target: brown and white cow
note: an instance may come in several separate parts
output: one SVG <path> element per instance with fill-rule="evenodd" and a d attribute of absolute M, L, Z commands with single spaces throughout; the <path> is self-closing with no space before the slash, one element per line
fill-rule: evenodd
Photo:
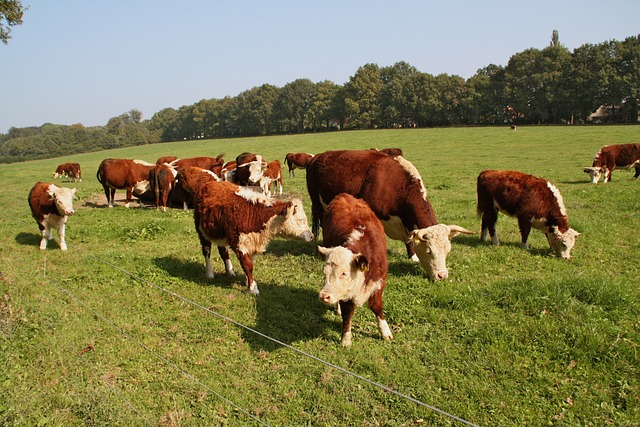
<path fill-rule="evenodd" d="M 166 163 L 157 165 L 149 171 L 149 179 L 150 189 L 155 197 L 155 207 L 157 210 L 160 206 L 165 213 L 167 209 L 167 202 L 175 186 L 177 172 L 175 168 L 171 167 L 168 163 Z"/>
<path fill-rule="evenodd" d="M 447 279 L 448 275 L 446 264 L 446 258 L 451 249 L 450 239 L 460 233 L 475 234 L 457 225 L 439 224 L 427 196 L 426 190 L 420 174 L 412 164 L 401 156 L 391 156 L 375 150 L 341 150 L 317 154 L 307 165 L 307 186 L 312 203 L 312 230 L 317 235 L 324 208 L 340 193 L 347 193 L 366 201 L 378 218 L 382 221 L 386 234 L 389 238 L 407 243 L 416 241 L 415 249 L 417 257 L 431 280 Z"/>
<path fill-rule="evenodd" d="M 619 144 L 617 145 L 611 145 L 602 147 L 596 154 L 591 167 L 583 168 L 584 172 L 590 175 L 592 183 L 597 183 L 604 173 L 604 183 L 611 181 L 612 173 L 617 167 L 624 168 L 635 168 L 635 173 L 632 179 L 636 179 L 640 174 L 640 144 Z"/>
<path fill-rule="evenodd" d="M 318 296 L 325 303 L 331 305 L 339 304 L 342 320 L 342 347 L 349 347 L 352 341 L 351 322 L 356 306 L 361 306 L 366 302 L 376 316 L 380 332 L 383 338 L 388 340 L 394 338 L 384 317 L 383 310 L 382 294 L 386 285 L 388 267 L 387 244 L 383 226 L 367 203 L 348 194 L 342 193 L 335 197 L 325 210 L 322 218 L 323 236 L 323 246 L 318 246 L 318 250 L 324 257 L 323 273 L 324 277 L 324 285 Z"/>
<path fill-rule="evenodd" d="M 224 154 L 220 154 L 216 157 L 210 157 L 204 156 L 189 158 L 177 159 L 171 162 L 170 165 L 175 168 L 178 172 L 183 169 L 192 166 L 198 167 L 203 169 L 207 169 L 213 172 L 220 177 L 221 172 L 224 162 L 223 158 Z"/>
<path fill-rule="evenodd" d="M 283 191 L 283 187 L 282 170 L 280 161 L 276 159 L 271 162 L 267 162 L 266 168 L 259 182 L 260 186 L 262 190 L 267 196 L 271 197 L 271 188 L 274 182 L 276 186 L 279 185 L 279 194 L 282 195 Z"/>
<path fill-rule="evenodd" d="M 294 177 L 295 175 L 294 171 L 296 168 L 301 169 L 305 169 L 309 161 L 313 158 L 313 154 L 305 153 L 287 153 L 284 160 L 288 168 L 290 177 Z"/>
<path fill-rule="evenodd" d="M 149 172 L 157 165 L 140 160 L 122 159 L 105 159 L 100 163 L 97 173 L 97 179 L 102 184 L 109 207 L 114 207 L 114 200 L 116 189 L 122 189 L 126 190 L 126 200 L 125 207 L 129 207 L 133 194 L 140 199 L 140 205 L 143 206 L 141 198 L 143 194 L 150 191 L 149 176 Z"/>
<path fill-rule="evenodd" d="M 231 181 L 236 184 L 242 186 L 259 186 L 260 180 L 262 177 L 267 166 L 261 155 L 246 152 L 236 156 L 236 166 L 234 171 L 231 176 Z"/>
<path fill-rule="evenodd" d="M 499 241 L 495 227 L 499 211 L 517 218 L 521 236 L 521 247 L 528 250 L 528 237 L 532 227 L 543 232 L 556 255 L 566 259 L 570 258 L 570 252 L 575 244 L 575 239 L 581 234 L 569 227 L 567 212 L 561 195 L 557 188 L 547 180 L 531 175 L 516 171 L 502 170 L 485 170 L 478 175 L 477 182 L 477 215 L 482 217 L 481 234 L 481 241 L 487 241 L 490 235 L 493 245 L 498 245 Z"/>
<path fill-rule="evenodd" d="M 170 163 L 178 159 L 178 157 L 176 156 L 161 156 L 163 157 L 159 157 L 156 161 L 156 164 L 159 165 L 166 163 Z"/>
<path fill-rule="evenodd" d="M 81 169 L 79 163 L 63 163 L 58 166 L 55 171 L 53 175 L 54 179 L 62 176 L 72 178 L 74 182 L 82 181 L 81 174 Z"/>
<path fill-rule="evenodd" d="M 372 148 L 370 150 L 378 151 L 393 156 L 403 156 L 403 152 L 402 149 L 398 148 L 386 148 L 382 149 Z"/>
<path fill-rule="evenodd" d="M 264 253 L 270 240 L 274 236 L 299 239 L 309 242 L 313 240 L 301 200 L 283 201 L 272 199 L 247 187 L 242 187 L 226 181 L 204 183 L 196 196 L 194 212 L 195 227 L 199 237 L 205 262 L 206 278 L 213 278 L 213 271 L 210 260 L 211 246 L 215 244 L 224 263 L 227 275 L 234 275 L 227 248 L 230 247 L 236 255 L 246 275 L 246 284 L 250 293 L 259 294 L 258 287 L 253 275 L 253 256 Z"/>
<path fill-rule="evenodd" d="M 74 214 L 73 199 L 77 190 L 64 187 L 59 187 L 52 183 L 38 182 L 32 188 L 28 197 L 28 201 L 33 217 L 37 223 L 42 236 L 39 249 L 44 250 L 47 246 L 47 241 L 53 239 L 52 229 L 57 229 L 60 240 L 60 248 L 63 252 L 67 250 L 67 246 L 65 237 L 66 233 L 66 224 L 69 216 Z"/>
<path fill-rule="evenodd" d="M 195 196 L 202 185 L 207 182 L 212 181 L 222 181 L 213 171 L 193 166 L 189 166 L 179 171 L 176 177 L 176 184 L 173 201 L 177 200 L 183 203 L 183 209 L 187 210 L 189 206 L 193 206 Z M 176 193 L 180 193 L 178 197 L 175 197 Z"/>

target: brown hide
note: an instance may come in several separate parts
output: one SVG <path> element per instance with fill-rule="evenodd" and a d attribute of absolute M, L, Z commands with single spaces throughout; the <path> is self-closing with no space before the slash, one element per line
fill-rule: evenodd
<path fill-rule="evenodd" d="M 608 182 L 611 179 L 612 171 L 618 167 L 626 168 L 625 167 L 635 166 L 635 173 L 633 178 L 640 176 L 640 148 L 640 144 L 619 144 L 617 145 L 611 145 L 602 147 L 595 157 L 593 162 L 592 167 L 600 167 L 605 169 L 605 175 Z"/>
<path fill-rule="evenodd" d="M 189 166 L 179 171 L 176 180 L 176 186 L 174 194 L 179 192 L 180 198 L 174 196 L 174 201 L 178 201 L 193 206 L 195 196 L 203 184 L 210 181 L 216 181 L 216 178 L 209 173 L 205 169 L 193 166 Z"/>
<path fill-rule="evenodd" d="M 220 154 L 216 157 L 208 157 L 204 156 L 191 158 L 180 159 L 174 160 L 171 164 L 175 169 L 179 171 L 188 167 L 193 166 L 209 170 L 215 173 L 220 176 L 222 167 L 224 163 L 223 158 L 224 154 Z"/>
<path fill-rule="evenodd" d="M 294 170 L 297 168 L 301 169 L 305 169 L 307 165 L 313 156 L 307 153 L 287 153 L 284 160 L 288 168 L 290 176 L 293 177 L 294 175 Z"/>
<path fill-rule="evenodd" d="M 44 229 L 43 223 L 45 215 L 54 214 L 52 215 L 64 216 L 64 212 L 59 212 L 58 208 L 48 192 L 51 183 L 39 182 L 38 181 L 30 191 L 28 198 L 29 205 L 34 219 L 38 224 L 40 230 Z"/>
<path fill-rule="evenodd" d="M 166 163 L 170 163 L 178 159 L 176 156 L 164 156 L 162 157 L 161 157 L 156 160 L 156 164 L 158 165 Z"/>
<path fill-rule="evenodd" d="M 149 179 L 149 173 L 156 165 L 148 163 L 144 164 L 137 160 L 125 159 L 105 159 L 100 163 L 97 173 L 97 179 L 102 184 L 109 206 L 114 206 L 115 193 L 117 189 L 122 189 L 126 190 L 126 206 L 128 207 L 133 195 L 133 189 L 136 184 Z M 136 197 L 143 197 L 137 195 Z"/>
<path fill-rule="evenodd" d="M 54 173 L 53 177 L 56 178 L 59 176 L 67 176 L 73 178 L 74 182 L 81 179 L 81 169 L 79 163 L 64 163 L 59 165 Z"/>
<path fill-rule="evenodd" d="M 236 157 L 236 162 L 235 175 L 233 181 L 236 185 L 246 186 L 251 185 L 249 178 L 251 173 L 248 167 L 241 167 L 258 159 L 256 154 L 246 152 L 241 154 Z"/>
<path fill-rule="evenodd" d="M 149 181 L 152 193 L 154 194 L 156 210 L 157 209 L 162 206 L 163 211 L 166 211 L 167 203 L 170 194 L 174 188 L 176 182 L 172 168 L 165 164 L 159 164 L 150 170 L 149 175 Z"/>

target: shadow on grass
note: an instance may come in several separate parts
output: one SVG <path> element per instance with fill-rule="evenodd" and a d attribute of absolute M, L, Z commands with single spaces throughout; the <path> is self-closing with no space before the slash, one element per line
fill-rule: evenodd
<path fill-rule="evenodd" d="M 200 263 L 191 261 L 186 261 L 173 256 L 165 256 L 152 260 L 157 267 L 165 271 L 171 276 L 203 286 L 218 286 L 230 288 L 238 281 L 238 277 L 228 277 L 224 272 L 222 264 L 220 261 L 221 271 L 217 274 L 214 279 L 207 279 L 205 276 L 204 262 Z M 214 264 L 214 272 L 216 270 Z"/>
<path fill-rule="evenodd" d="M 15 240 L 18 244 L 26 246 L 30 246 L 34 245 L 39 246 L 40 241 L 42 237 L 41 234 L 21 232 L 16 235 Z"/>

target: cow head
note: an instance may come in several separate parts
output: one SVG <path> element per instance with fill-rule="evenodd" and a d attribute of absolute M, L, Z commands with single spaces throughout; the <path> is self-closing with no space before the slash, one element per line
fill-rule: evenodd
<path fill-rule="evenodd" d="M 563 233 L 559 231 L 557 227 L 552 227 L 546 234 L 547 240 L 557 256 L 566 259 L 570 259 L 570 251 L 574 246 L 576 237 L 580 236 L 580 233 L 571 228 Z"/>
<path fill-rule="evenodd" d="M 49 188 L 48 193 L 51 198 L 54 202 L 61 216 L 68 215 L 73 215 L 75 211 L 73 207 L 73 199 L 76 193 L 76 188 L 71 189 L 64 187 L 59 187 L 51 184 Z"/>
<path fill-rule="evenodd" d="M 591 181 L 593 184 L 598 183 L 599 180 L 604 171 L 602 167 L 586 167 L 582 170 L 586 173 L 590 175 Z"/>
<path fill-rule="evenodd" d="M 295 198 L 284 212 L 281 214 L 283 217 L 283 221 L 278 233 L 281 236 L 294 238 L 308 242 L 312 241 L 314 237 L 308 224 L 308 221 L 301 201 Z"/>
<path fill-rule="evenodd" d="M 468 234 L 476 234 L 457 225 L 437 224 L 429 227 L 412 231 L 410 235 L 415 242 L 415 251 L 430 280 L 440 280 L 448 278 L 448 270 L 446 266 L 446 258 L 451 249 L 450 239 L 461 233 Z"/>
<path fill-rule="evenodd" d="M 350 250 L 342 246 L 327 248 L 318 245 L 318 251 L 324 258 L 323 270 L 324 280 L 324 285 L 319 294 L 319 298 L 325 303 L 329 305 L 337 304 L 340 301 L 355 300 L 357 305 L 362 305 L 364 299 L 366 301 L 366 296 L 359 297 L 363 294 L 365 279 L 365 274 L 369 267 L 369 263 L 366 257 L 361 254 L 355 254 Z"/>

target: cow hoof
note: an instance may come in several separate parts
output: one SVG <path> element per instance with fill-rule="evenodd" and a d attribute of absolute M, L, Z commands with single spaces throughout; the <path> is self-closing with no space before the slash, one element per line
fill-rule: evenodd
<path fill-rule="evenodd" d="M 410 258 L 411 261 L 415 263 L 419 263 L 420 261 L 417 255 L 416 254 L 412 254 L 414 255 Z"/>
<path fill-rule="evenodd" d="M 60 245 L 60 249 L 63 251 L 66 251 L 67 249 L 67 245 L 63 243 L 63 244 Z"/>
<path fill-rule="evenodd" d="M 254 280 L 249 287 L 249 293 L 254 294 L 252 295 L 257 295 L 259 294 L 259 290 L 256 282 Z"/>

